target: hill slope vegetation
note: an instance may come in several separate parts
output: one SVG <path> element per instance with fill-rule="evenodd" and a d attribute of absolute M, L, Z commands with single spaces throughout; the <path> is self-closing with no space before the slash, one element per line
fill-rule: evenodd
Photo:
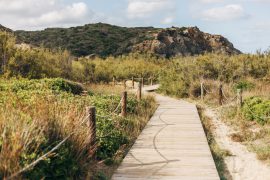
<path fill-rule="evenodd" d="M 97 23 L 99 24 L 89 24 L 82 26 L 67 28 L 50 28 L 40 31 L 15 31 L 19 43 L 24 43 L 31 44 L 35 46 L 41 46 L 52 49 L 59 48 L 67 49 L 72 55 L 80 57 L 81 56 L 86 56 L 94 54 L 102 57 L 120 55 L 132 52 L 139 52 L 150 53 L 165 57 L 184 56 L 202 54 L 211 52 L 229 54 L 241 54 L 239 50 L 235 49 L 232 43 L 222 36 L 218 35 L 212 35 L 201 31 L 196 27 L 185 27 L 179 28 L 175 27 L 164 29 L 149 27 L 128 28 L 124 27 L 115 26 L 107 24 Z"/>

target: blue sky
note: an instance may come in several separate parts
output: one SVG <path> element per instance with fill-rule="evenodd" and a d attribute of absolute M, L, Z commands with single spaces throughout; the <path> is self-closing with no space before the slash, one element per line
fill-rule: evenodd
<path fill-rule="evenodd" d="M 43 29 L 47 27 L 67 27 L 99 22 L 109 23 L 111 24 L 130 27 L 139 26 L 169 27 L 174 26 L 197 26 L 203 31 L 211 33 L 223 35 L 231 41 L 235 47 L 244 52 L 254 52 L 259 49 L 264 50 L 270 48 L 270 0 L 176 0 L 49 0 L 45 1 L 39 0 L 0 0 L 0 24 L 11 28 L 15 30 L 21 29 L 28 30 L 36 30 Z"/>

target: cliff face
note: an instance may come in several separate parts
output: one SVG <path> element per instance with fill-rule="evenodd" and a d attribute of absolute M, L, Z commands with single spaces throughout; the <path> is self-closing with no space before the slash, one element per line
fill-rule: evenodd
<path fill-rule="evenodd" d="M 40 31 L 15 31 L 15 35 L 17 36 L 18 43 L 23 43 L 30 44 L 34 46 L 42 46 L 53 49 L 54 48 L 60 48 L 69 50 L 74 56 L 87 56 L 93 54 L 103 57 L 113 55 L 113 56 L 135 52 L 152 53 L 162 57 L 184 56 L 201 54 L 211 52 L 229 54 L 238 54 L 242 52 L 234 48 L 232 43 L 231 43 L 225 38 L 219 35 L 213 35 L 200 31 L 197 27 L 193 27 L 185 28 L 187 27 L 178 28 L 176 27 L 165 29 L 149 27 L 133 28 L 114 26 L 107 24 L 98 23 L 96 24 L 91 24 L 69 28 L 51 28 Z"/>
<path fill-rule="evenodd" d="M 141 43 L 134 45 L 133 50 L 134 51 L 147 52 L 151 52 L 165 57 L 180 56 L 185 56 L 201 54 L 205 53 L 210 52 L 222 53 L 231 55 L 232 54 L 240 54 L 241 52 L 234 48 L 233 44 L 228 41 L 227 39 L 222 36 L 218 35 L 213 35 L 200 31 L 197 27 L 181 28 L 177 28 L 173 27 L 175 28 L 164 29 L 157 33 L 153 35 L 153 39 L 144 41 Z"/>

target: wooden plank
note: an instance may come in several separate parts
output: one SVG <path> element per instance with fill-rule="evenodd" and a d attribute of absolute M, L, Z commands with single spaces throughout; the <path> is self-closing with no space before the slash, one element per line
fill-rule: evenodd
<path fill-rule="evenodd" d="M 193 180 L 216 180 L 220 179 L 217 172 L 214 161 L 209 148 L 196 106 L 190 103 L 159 95 L 156 95 L 156 99 L 160 105 L 151 119 L 121 164 L 112 177 L 113 180 L 152 179 L 180 180 L 184 179 Z M 147 90 L 151 89 L 149 86 Z"/>

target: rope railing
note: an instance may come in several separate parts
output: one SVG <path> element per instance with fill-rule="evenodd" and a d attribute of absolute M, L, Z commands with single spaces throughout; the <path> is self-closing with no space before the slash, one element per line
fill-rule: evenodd
<path fill-rule="evenodd" d="M 88 143 L 91 145 L 95 145 L 95 143 L 96 139 L 100 139 L 109 137 L 111 135 L 109 134 L 105 136 L 99 137 L 96 136 L 96 117 L 105 118 L 109 118 L 107 119 L 112 120 L 113 119 L 108 119 L 115 114 L 119 110 L 121 106 L 121 116 L 126 117 L 127 111 L 127 91 L 123 92 L 122 96 L 116 108 L 110 114 L 106 115 L 100 115 L 96 114 L 96 112 L 95 107 L 89 107 L 88 110 L 88 115 L 84 117 L 80 121 L 79 125 L 81 126 L 87 122 L 88 120 L 89 122 L 89 127 L 92 132 L 93 136 L 93 138 L 91 138 L 91 142 Z M 77 129 L 73 131 L 49 151 L 31 163 L 27 165 L 23 168 L 17 172 L 6 178 L 4 179 L 7 180 L 13 179 L 17 177 L 21 174 L 33 168 L 41 161 L 45 159 L 50 156 L 58 149 L 71 137 L 76 133 Z M 142 79 L 142 82 L 139 82 L 138 91 L 136 96 L 139 101 L 141 100 L 141 93 L 142 89 L 141 88 L 143 84 L 143 78 L 131 78 L 134 83 L 134 79 Z M 81 95 L 83 96 L 88 92 L 85 92 Z M 116 82 L 114 77 L 114 83 Z"/>
<path fill-rule="evenodd" d="M 88 108 L 90 109 L 88 115 L 84 117 L 80 121 L 79 125 L 81 126 L 87 122 L 88 120 L 89 122 L 90 130 L 93 131 L 94 136 L 93 141 L 96 141 L 96 138 L 100 139 L 106 137 L 96 137 L 96 116 L 99 117 L 104 118 L 108 118 L 117 112 L 121 106 L 121 103 L 123 106 L 123 102 L 126 103 L 125 98 L 127 97 L 123 96 L 122 96 L 117 106 L 114 110 L 114 111 L 109 114 L 110 115 L 103 116 L 96 114 L 95 108 L 93 107 L 92 107 Z M 57 150 L 71 137 L 76 133 L 77 129 L 76 129 L 73 131 L 60 142 L 49 151 L 31 163 L 27 165 L 23 168 L 22 169 L 6 178 L 4 179 L 6 180 L 10 180 L 15 178 L 21 174 L 28 171 L 33 168 L 40 162 L 50 156 Z M 95 144 L 95 142 L 91 142 L 88 144 Z M 122 108 L 122 111 L 126 111 L 127 110 Z M 94 108 L 92 111 L 91 110 L 90 112 L 91 108 Z M 127 113 L 125 112 L 126 113 L 121 113 L 122 115 Z M 107 137 L 109 136 L 109 134 L 105 136 Z"/>
<path fill-rule="evenodd" d="M 265 120 L 269 120 L 270 118 L 270 116 L 264 116 L 266 117 L 259 116 L 254 113 L 249 106 L 250 105 L 246 105 L 246 106 L 252 115 L 253 116 L 259 119 L 261 119 L 265 121 Z"/>
<path fill-rule="evenodd" d="M 219 104 L 222 105 L 224 103 L 229 104 L 234 102 L 238 102 L 237 103 L 241 108 L 242 104 L 242 93 L 241 89 L 240 92 L 239 90 L 236 96 L 232 98 L 229 98 L 224 91 L 222 84 L 221 85 L 220 83 L 218 92 Z M 206 94 L 216 94 L 212 91 L 208 90 L 205 86 L 203 82 L 201 82 L 201 98 L 203 101 L 204 97 L 206 91 Z"/>
<path fill-rule="evenodd" d="M 242 93 L 242 89 L 237 89 L 237 95 L 232 98 L 229 98 L 224 91 L 222 84 L 220 84 L 219 89 L 219 102 L 221 102 L 220 105 L 222 105 L 222 103 L 230 104 L 234 102 L 237 104 L 239 109 L 243 106 L 243 100 Z M 270 116 L 260 116 L 255 113 L 247 103 L 245 106 L 251 114 L 253 116 L 259 119 L 261 119 L 265 121 L 268 120 L 270 120 Z M 203 101 L 204 97 L 203 99 L 204 94 L 204 90 L 207 94 L 214 94 L 214 92 L 210 92 L 204 85 L 202 81 L 201 84 L 201 96 Z"/>
<path fill-rule="evenodd" d="M 132 87 L 130 87 L 134 89 L 134 85 L 135 81 L 133 80 L 139 80 L 139 83 L 140 81 L 143 87 L 145 84 L 145 80 L 148 79 L 148 83 L 151 85 L 153 85 L 153 80 L 157 79 L 155 78 L 157 77 L 151 77 L 147 78 L 143 77 L 133 77 L 130 79 L 131 78 L 122 79 L 119 81 L 118 82 L 114 76 L 113 79 L 113 85 L 124 85 L 125 89 L 127 87 L 126 84 L 127 81 L 131 81 L 132 83 Z"/>

